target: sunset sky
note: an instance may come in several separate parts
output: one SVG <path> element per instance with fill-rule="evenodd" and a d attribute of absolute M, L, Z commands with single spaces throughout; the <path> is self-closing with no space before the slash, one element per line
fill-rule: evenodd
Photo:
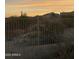
<path fill-rule="evenodd" d="M 56 13 L 62 12 L 66 12 L 73 11 L 73 7 L 74 3 L 73 1 L 75 0 L 6 0 L 6 16 L 5 14 L 6 17 L 11 16 L 20 16 L 21 11 L 24 11 L 22 12 L 27 13 L 28 17 L 29 16 L 41 15 L 51 12 L 58 12 Z"/>

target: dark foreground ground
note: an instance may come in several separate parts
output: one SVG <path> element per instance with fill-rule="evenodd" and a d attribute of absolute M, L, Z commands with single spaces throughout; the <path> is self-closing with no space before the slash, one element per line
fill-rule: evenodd
<path fill-rule="evenodd" d="M 11 54 L 12 52 L 12 54 L 15 53 L 21 54 L 21 56 L 6 56 L 6 59 L 74 59 L 74 21 L 73 12 L 68 13 L 70 12 L 66 13 L 62 13 L 59 15 L 54 13 L 50 13 L 42 16 L 30 17 L 23 16 L 19 17 L 14 17 L 6 18 L 6 36 L 5 51 L 6 54 L 9 53 Z"/>

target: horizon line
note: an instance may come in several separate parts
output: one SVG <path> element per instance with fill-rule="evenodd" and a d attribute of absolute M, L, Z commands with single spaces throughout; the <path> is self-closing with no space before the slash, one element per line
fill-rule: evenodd
<path fill-rule="evenodd" d="M 72 11 L 68 11 L 56 12 L 49 12 L 44 14 L 36 15 L 33 16 L 27 15 L 27 13 L 24 12 L 24 14 L 26 14 L 26 16 L 30 17 L 41 16 L 51 13 L 60 14 L 61 13 L 65 13 L 74 12 L 74 10 Z M 5 18 L 14 17 L 20 17 L 21 15 L 22 14 L 18 15 L 14 15 L 10 16 L 5 16 Z"/>

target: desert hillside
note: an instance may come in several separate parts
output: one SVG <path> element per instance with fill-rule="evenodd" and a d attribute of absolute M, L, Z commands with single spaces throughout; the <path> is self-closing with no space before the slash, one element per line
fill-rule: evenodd
<path fill-rule="evenodd" d="M 14 16 L 6 18 L 5 23 L 6 28 L 5 26 L 6 31 L 5 29 L 6 39 L 5 39 L 6 41 L 5 45 L 6 47 L 5 52 L 8 53 L 21 53 L 21 56 L 19 57 L 7 57 L 6 55 L 6 59 L 74 59 L 74 12 L 63 12 L 59 14 L 57 14 L 52 12 L 41 16 L 37 16 L 33 17 L 25 16 L 14 17 Z"/>

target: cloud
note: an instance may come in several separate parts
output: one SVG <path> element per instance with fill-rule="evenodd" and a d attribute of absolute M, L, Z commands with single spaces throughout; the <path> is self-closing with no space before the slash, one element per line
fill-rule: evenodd
<path fill-rule="evenodd" d="M 10 14 L 15 15 L 15 14 L 18 15 L 19 14 L 21 10 L 25 11 L 29 14 L 27 15 L 31 15 L 31 16 L 35 14 L 32 14 L 34 11 L 36 16 L 36 14 L 43 14 L 47 12 L 47 13 L 52 11 L 53 12 L 58 12 L 65 11 L 69 11 L 73 10 L 73 3 L 74 5 L 73 0 L 17 0 L 16 4 L 15 2 L 11 4 L 12 3 L 7 3 L 6 6 L 6 15 L 9 15 L 7 14 L 12 15 Z M 10 0 L 8 0 L 8 1 L 9 1 Z M 14 0 L 14 1 L 15 1 L 16 0 Z M 18 3 L 18 1 L 19 1 L 19 2 Z M 22 2 L 21 3 L 21 1 L 22 1 Z M 24 1 L 25 1 L 25 2 L 24 3 Z"/>

